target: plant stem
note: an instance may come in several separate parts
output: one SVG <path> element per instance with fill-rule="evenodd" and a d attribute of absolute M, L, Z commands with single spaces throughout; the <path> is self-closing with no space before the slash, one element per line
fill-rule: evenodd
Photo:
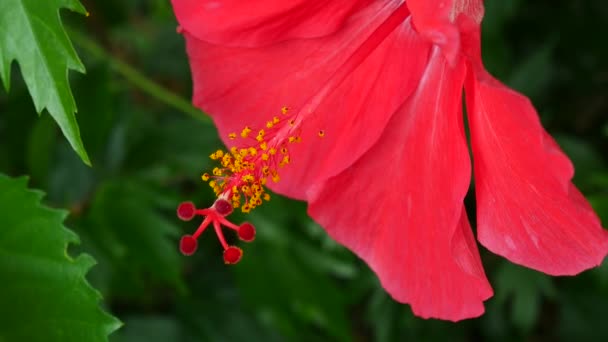
<path fill-rule="evenodd" d="M 113 70 L 122 76 L 129 82 L 140 90 L 161 102 L 200 121 L 207 123 L 211 123 L 209 116 L 193 106 L 186 100 L 162 86 L 156 83 L 128 64 L 106 52 L 101 46 L 84 34 L 75 30 L 70 30 L 69 35 L 78 46 L 95 58 L 105 60 Z"/>

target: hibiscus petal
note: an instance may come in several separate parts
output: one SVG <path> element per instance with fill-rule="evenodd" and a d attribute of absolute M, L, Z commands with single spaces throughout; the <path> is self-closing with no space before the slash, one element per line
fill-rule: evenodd
<path fill-rule="evenodd" d="M 363 7 L 367 6 L 372 0 L 356 0 L 352 1 L 334 0 L 258 0 L 254 1 L 232 0 L 172 0 L 174 12 L 182 28 L 187 31 L 198 39 L 218 44 L 232 46 L 259 46 L 295 38 L 312 38 L 328 35 L 338 30 L 351 15 Z"/>
<path fill-rule="evenodd" d="M 484 9 L 482 0 L 408 0 L 407 5 L 411 12 L 414 24 L 417 30 L 421 35 L 435 44 L 441 46 L 444 54 L 449 61 L 453 63 L 457 60 L 460 47 L 460 34 L 457 25 L 455 25 L 456 20 L 461 14 L 464 15 L 477 24 L 480 23 L 483 17 Z"/>
<path fill-rule="evenodd" d="M 414 22 L 417 27 L 424 30 L 441 23 L 450 22 L 454 23 L 459 15 L 463 14 L 479 24 L 483 17 L 484 11 L 483 0 L 407 0 L 408 6 L 414 18 Z"/>
<path fill-rule="evenodd" d="M 414 313 L 419 316 L 455 320 L 479 316 L 484 312 L 483 301 L 493 294 L 485 276 L 463 206 L 463 200 L 468 188 L 471 170 L 462 121 L 461 97 L 465 68 L 461 61 L 452 69 L 436 47 L 417 90 L 391 120 L 377 144 L 352 166 L 340 174 L 311 189 L 309 214 L 326 229 L 329 235 L 352 250 L 368 263 L 378 276 L 385 289 L 398 301 L 410 304 Z"/>
<path fill-rule="evenodd" d="M 543 128 L 534 108 L 527 98 L 511 90 L 494 79 L 478 65 L 475 72 L 468 76 L 466 92 L 474 159 L 477 202 L 478 237 L 481 243 L 494 253 L 501 255 L 514 262 L 553 275 L 571 275 L 600 264 L 608 251 L 608 232 L 602 228 L 598 218 L 587 202 L 570 181 L 574 171 L 571 163 Z"/>
<path fill-rule="evenodd" d="M 302 118 L 301 135 L 303 143 L 290 145 L 291 164 L 281 170 L 281 182 L 272 186 L 273 190 L 295 198 L 305 199 L 305 191 L 310 184 L 336 174 L 350 165 L 378 139 L 391 116 L 416 86 L 428 57 L 430 45 L 419 38 L 407 20 L 403 22 L 409 13 L 404 4 L 398 8 L 390 4 L 376 3 L 349 21 L 343 29 L 331 36 L 322 38 L 290 41 L 262 48 L 229 48 L 208 44 L 186 34 L 187 42 L 194 82 L 194 103 L 213 116 L 222 137 L 227 144 L 239 143 L 225 139 L 228 133 L 241 130 L 245 125 L 261 128 L 282 106 L 287 105 Z M 351 73 L 345 73 L 345 66 L 350 66 L 357 57 L 363 60 Z M 325 130 L 325 136 L 322 140 L 316 135 L 319 130 Z M 312 105 L 315 113 L 308 112 Z"/>

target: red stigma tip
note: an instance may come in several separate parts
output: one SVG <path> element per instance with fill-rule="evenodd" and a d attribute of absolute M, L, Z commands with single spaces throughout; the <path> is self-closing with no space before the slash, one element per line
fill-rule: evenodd
<path fill-rule="evenodd" d="M 186 235 L 182 236 L 179 246 L 181 253 L 188 256 L 195 253 L 198 246 L 197 239 L 208 227 L 212 227 L 218 239 L 224 250 L 223 256 L 225 264 L 234 264 L 239 262 L 243 254 L 242 250 L 235 246 L 229 246 L 224 235 L 223 228 L 231 229 L 236 232 L 241 240 L 248 242 L 253 241 L 256 233 L 255 228 L 251 223 L 245 222 L 239 226 L 227 220 L 225 216 L 229 215 L 234 210 L 229 201 L 219 198 L 211 207 L 204 209 L 197 209 L 192 202 L 184 202 L 179 205 L 177 209 L 177 214 L 180 219 L 187 221 L 198 215 L 205 217 L 196 230 L 192 235 Z"/>
<path fill-rule="evenodd" d="M 218 214 L 223 215 L 221 216 L 226 216 L 230 215 L 233 211 L 233 206 L 227 201 L 223 199 L 219 199 L 215 201 L 214 207 Z"/>
<path fill-rule="evenodd" d="M 225 250 L 223 255 L 225 264 L 235 264 L 239 262 L 243 254 L 242 250 L 239 248 L 235 246 L 230 246 Z"/>
<path fill-rule="evenodd" d="M 193 202 L 183 202 L 178 206 L 177 211 L 177 217 L 184 221 L 189 221 L 195 216 L 196 208 Z"/>
<path fill-rule="evenodd" d="M 255 239 L 255 235 L 256 233 L 255 228 L 251 223 L 245 222 L 239 226 L 238 233 L 239 238 L 244 241 L 246 242 L 250 242 L 254 240 Z"/>
<path fill-rule="evenodd" d="M 181 253 L 188 256 L 193 254 L 196 250 L 198 245 L 196 240 L 193 236 L 189 235 L 186 235 L 181 238 L 180 243 L 180 249 Z"/>

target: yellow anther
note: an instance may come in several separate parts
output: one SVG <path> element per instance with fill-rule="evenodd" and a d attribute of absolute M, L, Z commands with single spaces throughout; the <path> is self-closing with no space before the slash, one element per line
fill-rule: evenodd
<path fill-rule="evenodd" d="M 245 138 L 248 137 L 248 136 L 251 131 L 251 130 L 247 125 L 241 132 L 241 137 Z"/>
<path fill-rule="evenodd" d="M 221 163 L 223 167 L 228 167 L 231 163 L 231 159 L 229 155 L 225 155 L 224 158 L 223 158 Z M 226 158 L 227 157 L 229 158 Z"/>
<path fill-rule="evenodd" d="M 301 137 L 300 136 L 296 136 L 296 138 L 295 142 L 297 143 L 301 142 Z"/>
<path fill-rule="evenodd" d="M 320 137 L 324 137 L 325 135 L 325 131 L 323 130 L 319 130 L 318 132 L 318 136 Z"/>
<path fill-rule="evenodd" d="M 266 122 L 266 127 L 255 131 L 246 126 L 240 133 L 241 137 L 246 138 L 256 137 L 257 143 L 249 143 L 239 144 L 227 150 L 217 150 L 210 155 L 211 159 L 218 160 L 218 167 L 213 168 L 212 172 L 201 175 L 201 179 L 207 182 L 217 196 L 225 196 L 234 208 L 240 208 L 244 212 L 249 212 L 266 201 L 270 200 L 270 195 L 266 193 L 265 186 L 269 180 L 276 182 L 281 181 L 277 169 L 291 163 L 289 154 L 288 143 L 300 142 L 302 138 L 296 133 L 288 134 L 278 142 L 269 143 L 268 139 L 276 140 L 276 126 L 286 121 L 292 126 L 296 125 L 295 120 L 290 118 L 284 120 L 278 114 Z M 237 133 L 231 133 L 227 136 L 232 140 L 237 138 Z M 288 108 L 284 106 L 281 110 L 282 114 L 287 114 Z M 267 132 L 265 129 L 272 129 Z"/>
<path fill-rule="evenodd" d="M 285 106 L 284 105 L 281 109 L 282 114 L 287 114 L 289 110 L 289 107 Z"/>

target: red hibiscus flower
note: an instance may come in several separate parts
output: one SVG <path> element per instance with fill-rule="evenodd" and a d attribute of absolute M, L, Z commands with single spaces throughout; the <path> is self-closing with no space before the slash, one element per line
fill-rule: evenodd
<path fill-rule="evenodd" d="M 266 177 L 282 181 L 268 184 L 274 191 L 309 203 L 309 214 L 335 239 L 364 259 L 378 276 L 384 288 L 398 301 L 410 304 L 415 315 L 451 320 L 475 317 L 483 314 L 483 302 L 492 295 L 463 204 L 473 173 L 475 178 L 478 241 L 491 251 L 522 265 L 553 275 L 572 275 L 601 263 L 608 250 L 608 236 L 588 203 L 572 184 L 573 166 L 541 125 L 537 113 L 527 98 L 501 84 L 485 71 L 480 58 L 480 23 L 483 16 L 482 0 L 275 0 L 239 1 L 173 0 L 174 10 L 185 37 L 193 75 L 194 103 L 212 116 L 227 145 L 235 146 L 230 153 L 211 156 L 223 163 L 210 177 L 220 200 L 211 208 L 197 211 L 191 203 L 181 208 L 187 219 L 196 213 L 207 217 L 201 228 L 213 223 L 224 247 L 226 262 L 238 261 L 241 251 L 224 243 L 220 223 L 241 233 L 241 228 L 227 221 L 220 207 L 232 202 L 236 208 L 245 197 L 246 212 L 261 203 Z M 464 89 L 473 160 L 473 171 L 464 130 L 462 103 Z M 182 251 L 193 252 L 197 235 L 182 239 Z M 288 118 L 273 114 L 284 105 L 290 106 Z M 246 224 L 248 236 L 253 238 L 253 226 Z M 288 162 L 275 150 L 283 148 Z"/>

